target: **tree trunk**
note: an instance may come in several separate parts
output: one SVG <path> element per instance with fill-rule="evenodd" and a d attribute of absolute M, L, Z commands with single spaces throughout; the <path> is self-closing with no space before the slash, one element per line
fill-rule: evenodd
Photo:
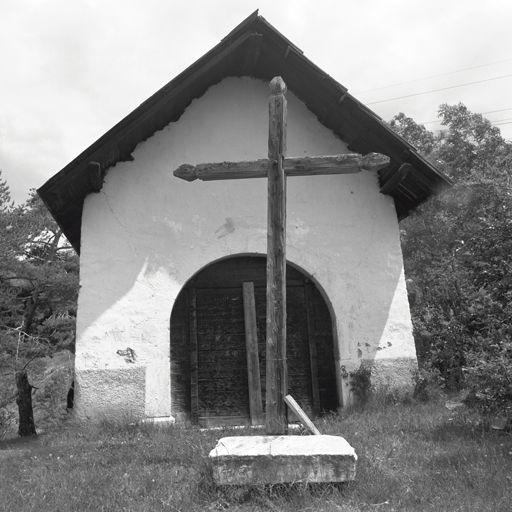
<path fill-rule="evenodd" d="M 19 416 L 19 427 L 18 434 L 21 436 L 27 436 L 36 434 L 36 430 L 33 416 L 32 399 L 32 387 L 29 382 L 26 370 L 16 372 L 16 377 L 17 395 L 16 402 L 18 406 Z"/>
<path fill-rule="evenodd" d="M 36 434 L 32 403 L 32 391 L 33 387 L 29 383 L 26 369 L 17 372 L 15 377 L 17 389 L 17 396 L 16 401 L 18 406 L 19 416 L 19 427 L 18 434 L 21 436 L 28 436 Z M 38 282 L 35 287 L 27 303 L 24 315 L 22 330 L 25 335 L 30 335 L 37 310 L 40 305 L 40 297 L 42 290 L 41 282 Z M 59 242 L 63 233 L 59 230 L 55 235 L 52 241 L 44 266 L 48 265 L 55 260 L 55 256 L 57 251 Z"/>
<path fill-rule="evenodd" d="M 22 329 L 24 333 L 29 334 L 32 329 L 32 325 L 35 315 L 35 314 L 40 302 L 39 296 L 40 294 L 40 285 L 41 284 L 37 283 L 31 295 L 27 301 L 26 306 L 24 317 L 23 325 Z"/>

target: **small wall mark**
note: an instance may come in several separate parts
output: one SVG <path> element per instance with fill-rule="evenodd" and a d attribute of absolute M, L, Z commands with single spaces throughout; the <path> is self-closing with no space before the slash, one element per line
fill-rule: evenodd
<path fill-rule="evenodd" d="M 117 350 L 117 354 L 125 358 L 123 359 L 128 363 L 135 363 L 136 358 L 136 354 L 134 350 L 128 347 L 124 350 Z"/>

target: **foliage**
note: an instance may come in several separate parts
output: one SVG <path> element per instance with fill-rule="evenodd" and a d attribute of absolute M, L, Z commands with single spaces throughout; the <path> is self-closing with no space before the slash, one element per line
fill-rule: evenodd
<path fill-rule="evenodd" d="M 441 105 L 439 112 L 444 128 L 435 135 L 402 114 L 397 115 L 390 124 L 400 134 L 409 140 L 428 159 L 452 178 L 455 183 L 451 189 L 427 202 L 401 224 L 402 245 L 418 355 L 423 364 L 439 371 L 447 388 L 456 388 L 465 384 L 481 397 L 477 404 L 485 411 L 502 410 L 505 401 L 510 400 L 512 384 L 504 377 L 497 380 L 496 375 L 509 376 L 512 362 L 509 344 L 512 337 L 512 283 L 510 256 L 512 252 L 512 145 L 502 138 L 499 130 L 479 114 L 472 114 L 462 103 L 454 106 Z"/>
<path fill-rule="evenodd" d="M 492 350 L 485 354 L 475 351 L 469 353 L 464 371 L 470 376 L 471 402 L 486 414 L 497 414 L 505 417 L 512 418 L 512 343 L 509 341 L 504 343 L 502 347 L 495 347 L 494 354 Z"/>
<path fill-rule="evenodd" d="M 433 400 L 439 400 L 444 396 L 439 371 L 429 368 L 424 363 L 423 367 L 417 369 L 413 375 L 414 389 L 413 398 L 421 402 L 427 402 Z"/>
<path fill-rule="evenodd" d="M 0 373 L 26 372 L 32 360 L 50 355 L 56 351 L 66 349 L 74 349 L 74 338 L 77 294 L 78 288 L 78 257 L 67 244 L 62 232 L 34 191 L 25 204 L 16 207 L 11 201 L 7 182 L 0 180 Z M 0 401 L 9 400 L 14 390 L 8 388 L 3 391 Z"/>
<path fill-rule="evenodd" d="M 370 397 L 372 390 L 371 378 L 372 370 L 371 366 L 368 366 L 361 364 L 356 370 L 349 372 L 350 380 L 350 387 L 355 399 L 355 403 L 358 407 L 363 406 L 367 403 Z"/>
<path fill-rule="evenodd" d="M 41 343 L 45 352 L 47 347 L 69 348 L 73 343 L 74 320 L 76 313 L 76 300 L 78 285 L 78 258 L 66 243 L 61 231 L 37 196 L 34 192 L 31 197 L 24 205 L 16 207 L 0 205 L 0 227 L 2 234 L 0 246 L 0 325 L 3 337 L 11 337 L 32 343 L 31 347 L 23 347 L 29 357 L 34 353 L 38 354 Z"/>

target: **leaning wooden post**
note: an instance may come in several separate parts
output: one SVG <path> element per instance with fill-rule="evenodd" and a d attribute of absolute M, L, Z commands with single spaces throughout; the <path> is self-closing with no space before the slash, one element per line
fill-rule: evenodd
<path fill-rule="evenodd" d="M 287 102 L 285 97 L 286 86 L 281 77 L 275 77 L 270 83 L 269 114 L 268 167 L 268 210 L 267 259 L 267 312 L 266 323 L 267 347 L 266 380 L 266 427 L 267 435 L 282 435 L 287 433 L 287 413 L 284 399 L 287 393 L 286 335 L 286 180 L 283 165 L 286 149 L 286 133 L 287 123 L 286 116 Z"/>

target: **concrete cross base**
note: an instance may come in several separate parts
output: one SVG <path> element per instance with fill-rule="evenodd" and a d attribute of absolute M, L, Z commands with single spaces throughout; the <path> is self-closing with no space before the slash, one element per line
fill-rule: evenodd
<path fill-rule="evenodd" d="M 355 476 L 357 456 L 354 450 L 343 437 L 316 434 L 315 436 L 253 436 L 227 437 L 219 440 L 216 447 L 210 452 L 209 457 L 213 464 L 213 478 L 218 485 L 256 485 L 261 484 L 338 482 L 354 480 Z"/>

